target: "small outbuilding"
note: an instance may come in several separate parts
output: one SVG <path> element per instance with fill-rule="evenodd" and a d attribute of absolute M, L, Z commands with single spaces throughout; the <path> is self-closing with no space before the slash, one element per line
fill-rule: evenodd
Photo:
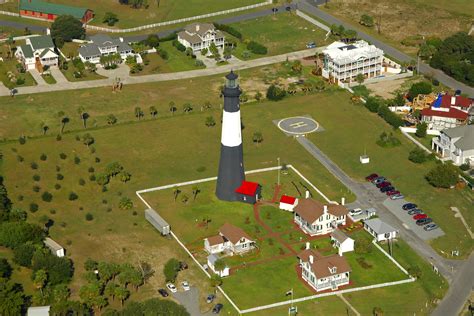
<path fill-rule="evenodd" d="M 164 236 L 168 235 L 170 232 L 170 226 L 155 210 L 151 209 L 146 209 L 145 212 L 145 217 L 147 221 L 151 224 Z"/>
<path fill-rule="evenodd" d="M 279 207 L 281 210 L 285 210 L 291 212 L 295 211 L 294 210 L 294 208 L 298 203 L 298 199 L 294 197 L 286 195 L 282 195 L 279 202 Z"/>
<path fill-rule="evenodd" d="M 49 248 L 53 254 L 57 256 L 58 257 L 64 257 L 65 255 L 65 251 L 63 247 L 49 237 L 46 237 L 44 241 L 45 246 Z"/>
<path fill-rule="evenodd" d="M 261 198 L 261 186 L 257 183 L 243 180 L 241 186 L 236 189 L 235 192 L 237 193 L 239 200 L 245 203 L 254 204 Z"/>
<path fill-rule="evenodd" d="M 27 316 L 49 316 L 50 308 L 50 306 L 37 306 L 35 307 L 29 307 L 27 310 Z"/>
<path fill-rule="evenodd" d="M 349 237 L 341 231 L 336 229 L 332 232 L 330 236 L 333 247 L 338 248 L 338 253 L 341 257 L 343 253 L 347 252 L 354 251 L 354 240 Z"/>
<path fill-rule="evenodd" d="M 388 224 L 382 221 L 378 218 L 372 218 L 374 219 L 369 219 L 364 221 L 364 229 L 370 233 L 370 234 L 376 238 L 376 241 L 380 241 L 389 240 L 396 238 L 398 235 L 398 230 L 397 230 Z"/>
<path fill-rule="evenodd" d="M 215 262 L 220 259 L 219 258 L 217 255 L 213 254 L 212 254 L 207 257 L 207 264 L 208 266 L 213 272 L 221 277 L 224 277 L 229 276 L 230 272 L 230 268 L 226 266 L 223 270 L 219 271 L 216 271 L 215 266 Z"/>

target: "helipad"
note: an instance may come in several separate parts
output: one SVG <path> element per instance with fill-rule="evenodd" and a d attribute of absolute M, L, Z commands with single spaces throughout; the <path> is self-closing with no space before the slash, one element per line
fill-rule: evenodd
<path fill-rule="evenodd" d="M 299 136 L 305 135 L 311 133 L 318 131 L 320 128 L 320 124 L 313 119 L 309 117 L 301 116 L 293 117 L 287 118 L 280 120 L 277 124 L 278 128 L 288 135 Z"/>

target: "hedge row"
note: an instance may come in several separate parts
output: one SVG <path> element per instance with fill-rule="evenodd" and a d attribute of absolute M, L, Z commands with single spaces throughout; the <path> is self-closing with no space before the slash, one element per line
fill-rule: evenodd
<path fill-rule="evenodd" d="M 221 24 L 214 22 L 214 26 L 219 30 L 226 32 L 231 35 L 239 39 L 240 40 L 242 40 L 242 35 L 239 31 L 232 27 L 233 26 Z"/>

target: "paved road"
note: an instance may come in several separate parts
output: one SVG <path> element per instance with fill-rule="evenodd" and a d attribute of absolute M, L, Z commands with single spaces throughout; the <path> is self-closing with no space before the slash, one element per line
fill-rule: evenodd
<path fill-rule="evenodd" d="M 470 87 L 463 83 L 459 82 L 445 74 L 442 71 L 435 69 L 424 63 L 420 63 L 420 73 L 431 75 L 443 84 L 454 89 L 459 89 L 464 93 L 468 95 L 472 98 L 474 98 L 474 88 Z M 329 25 L 336 24 L 342 24 L 344 27 L 353 29 L 353 26 L 338 19 L 318 9 L 315 0 L 302 0 L 298 2 L 298 9 L 315 16 Z M 365 33 L 358 31 L 359 37 L 369 42 L 382 49 L 384 53 L 400 61 L 404 61 L 408 62 L 414 59 L 413 58 L 389 45 Z"/>
<path fill-rule="evenodd" d="M 213 75 L 227 73 L 231 70 L 239 70 L 263 66 L 282 62 L 286 60 L 295 60 L 314 55 L 324 49 L 324 47 L 314 48 L 280 55 L 261 58 L 253 60 L 236 62 L 232 64 L 210 68 L 189 71 L 141 76 L 135 76 L 121 77 L 122 82 L 126 85 L 131 84 L 165 81 L 186 79 Z M 64 82 L 51 85 L 40 86 L 22 87 L 17 88 L 17 94 L 30 94 L 47 92 L 82 89 L 100 87 L 111 86 L 115 78 L 113 75 L 112 78 L 97 80 L 74 82 Z M 8 96 L 9 93 L 0 82 L 0 96 Z"/>
<path fill-rule="evenodd" d="M 46 31 L 46 27 L 40 26 L 37 25 L 20 22 L 5 20 L 0 19 L 0 26 L 8 27 L 12 28 L 23 29 L 27 28 L 32 31 L 36 32 L 45 33 Z M 1 14 L 0 17 L 2 16 Z"/>
<path fill-rule="evenodd" d="M 383 203 L 384 198 L 380 198 L 373 186 L 367 183 L 359 183 L 353 180 L 331 160 L 316 146 L 305 137 L 298 137 L 297 141 L 315 158 L 322 164 L 357 196 L 357 205 L 364 208 L 373 207 L 379 211 L 379 217 L 400 231 L 400 235 L 417 253 L 436 266 L 441 274 L 447 279 L 450 284 L 449 291 L 435 310 L 433 314 L 438 316 L 453 315 L 457 315 L 469 296 L 474 286 L 474 254 L 471 254 L 468 260 L 462 261 L 445 259 L 439 255 L 427 244 L 412 231 L 405 228 L 397 217 L 387 209 Z"/>

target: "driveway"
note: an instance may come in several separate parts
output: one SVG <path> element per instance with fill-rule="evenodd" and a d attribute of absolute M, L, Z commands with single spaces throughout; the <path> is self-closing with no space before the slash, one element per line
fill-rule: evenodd
<path fill-rule="evenodd" d="M 43 86 L 48 85 L 45 81 L 44 79 L 36 69 L 32 69 L 28 71 L 32 76 L 36 82 L 38 86 Z"/>
<path fill-rule="evenodd" d="M 191 287 L 189 291 L 178 292 L 176 293 L 172 293 L 172 295 L 180 304 L 184 306 L 191 316 L 200 316 L 211 315 L 211 312 L 201 313 L 199 305 L 199 289 L 195 287 Z M 209 304 L 209 308 L 210 310 L 214 304 Z"/>
<path fill-rule="evenodd" d="M 58 67 L 51 67 L 50 70 L 51 74 L 54 78 L 56 80 L 57 84 L 65 84 L 69 83 L 69 82 L 64 75 L 60 70 Z"/>

